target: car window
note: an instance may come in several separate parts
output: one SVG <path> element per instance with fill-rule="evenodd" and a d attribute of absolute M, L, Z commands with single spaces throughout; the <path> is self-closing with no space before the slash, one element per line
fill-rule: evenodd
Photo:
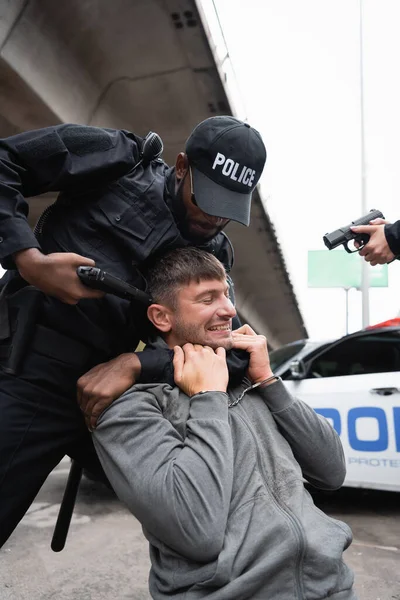
<path fill-rule="evenodd" d="M 400 338 L 397 332 L 388 333 L 378 335 L 366 336 L 347 340 L 331 348 L 311 362 L 308 372 L 308 377 L 330 377 L 361 374 L 400 371 Z"/>
<path fill-rule="evenodd" d="M 270 363 L 272 371 L 276 371 L 275 370 L 293 357 L 305 347 L 306 341 L 304 340 L 301 340 L 288 344 L 280 348 L 269 353 Z"/>

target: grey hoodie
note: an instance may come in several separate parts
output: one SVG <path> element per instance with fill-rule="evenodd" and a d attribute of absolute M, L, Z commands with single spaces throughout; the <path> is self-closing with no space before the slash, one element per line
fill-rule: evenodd
<path fill-rule="evenodd" d="M 242 386 L 227 393 L 207 392 L 189 398 L 177 388 L 164 384 L 135 385 L 109 407 L 102 415 L 94 434 L 95 446 L 107 475 L 117 494 L 141 523 L 149 543 L 152 566 L 149 579 L 150 593 L 154 599 L 267 600 L 354 600 L 353 575 L 342 559 L 342 552 L 351 544 L 352 534 L 347 525 L 326 515 L 315 506 L 303 483 L 303 476 L 316 487 L 331 490 L 341 487 L 345 474 L 345 464 L 340 439 L 329 423 L 304 403 L 291 397 L 280 381 L 261 389 L 249 390 L 235 407 L 228 408 L 228 401 L 237 398 L 250 383 L 245 380 Z"/>

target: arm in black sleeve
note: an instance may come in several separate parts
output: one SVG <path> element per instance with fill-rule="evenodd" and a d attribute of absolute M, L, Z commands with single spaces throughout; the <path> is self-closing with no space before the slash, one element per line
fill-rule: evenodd
<path fill-rule="evenodd" d="M 137 355 L 141 364 L 141 373 L 138 382 L 143 383 L 167 383 L 173 387 L 175 385 L 174 380 L 173 358 L 174 354 L 173 350 L 147 347 L 142 352 L 138 352 Z"/>
<path fill-rule="evenodd" d="M 145 383 L 167 383 L 174 387 L 174 377 L 173 358 L 174 354 L 173 350 L 147 347 L 142 351 L 137 354 L 141 364 L 141 373 L 138 382 Z M 230 379 L 230 385 L 236 385 L 241 382 L 246 373 L 248 367 L 249 357 L 247 352 L 239 350 L 227 352 L 227 362 Z"/>
<path fill-rule="evenodd" d="M 396 221 L 395 223 L 391 224 L 386 224 L 384 228 L 386 239 L 390 249 L 396 257 L 400 255 L 400 221 Z"/>
<path fill-rule="evenodd" d="M 59 191 L 77 188 L 98 186 L 113 181 L 129 171 L 138 159 L 140 139 L 129 132 L 76 125 L 60 125 L 39 130 L 31 131 L 0 140 L 0 261 L 20 250 L 40 246 L 29 226 L 27 219 L 28 205 L 25 198 L 51 191 Z"/>

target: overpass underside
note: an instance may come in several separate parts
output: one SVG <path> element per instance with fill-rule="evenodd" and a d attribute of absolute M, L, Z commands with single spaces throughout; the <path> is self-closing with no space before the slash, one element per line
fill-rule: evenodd
<path fill-rule="evenodd" d="M 63 3 L 52 0 L 0 0 L 0 136 L 4 137 L 25 130 L 67 122 L 128 129 L 144 136 L 150 130 L 158 132 L 164 140 L 164 159 L 171 164 L 194 126 L 207 117 L 219 114 L 232 114 L 231 104 L 200 4 L 193 0 L 71 0 Z M 256 190 L 254 196 L 251 225 L 248 229 L 232 223 L 227 231 L 234 245 L 236 258 L 233 276 L 235 282 L 238 308 L 242 318 L 266 335 L 273 347 L 306 336 L 305 328 L 272 224 Z M 30 200 L 30 221 L 32 226 L 46 205 L 55 198 L 44 196 Z"/>

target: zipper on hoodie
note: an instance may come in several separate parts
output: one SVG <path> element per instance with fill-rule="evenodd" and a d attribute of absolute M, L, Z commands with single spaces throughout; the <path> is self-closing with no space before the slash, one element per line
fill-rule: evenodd
<path fill-rule="evenodd" d="M 301 565 L 302 565 L 305 552 L 305 538 L 303 534 L 303 530 L 297 518 L 286 506 L 281 504 L 274 492 L 270 489 L 266 483 L 266 478 L 265 471 L 254 431 L 251 425 L 241 416 L 239 412 L 236 412 L 236 414 L 249 431 L 257 449 L 257 462 L 260 470 L 264 475 L 264 480 L 268 491 L 277 508 L 288 522 L 292 525 L 298 544 L 296 563 L 295 580 L 296 578 L 297 589 L 296 593 L 299 599 L 300 600 L 306 600 L 301 575 Z M 246 387 L 240 395 L 239 397 L 239 401 L 231 405 L 236 406 L 246 393 L 254 387 L 250 385 L 250 387 Z M 242 404 L 239 410 L 246 412 Z"/>

